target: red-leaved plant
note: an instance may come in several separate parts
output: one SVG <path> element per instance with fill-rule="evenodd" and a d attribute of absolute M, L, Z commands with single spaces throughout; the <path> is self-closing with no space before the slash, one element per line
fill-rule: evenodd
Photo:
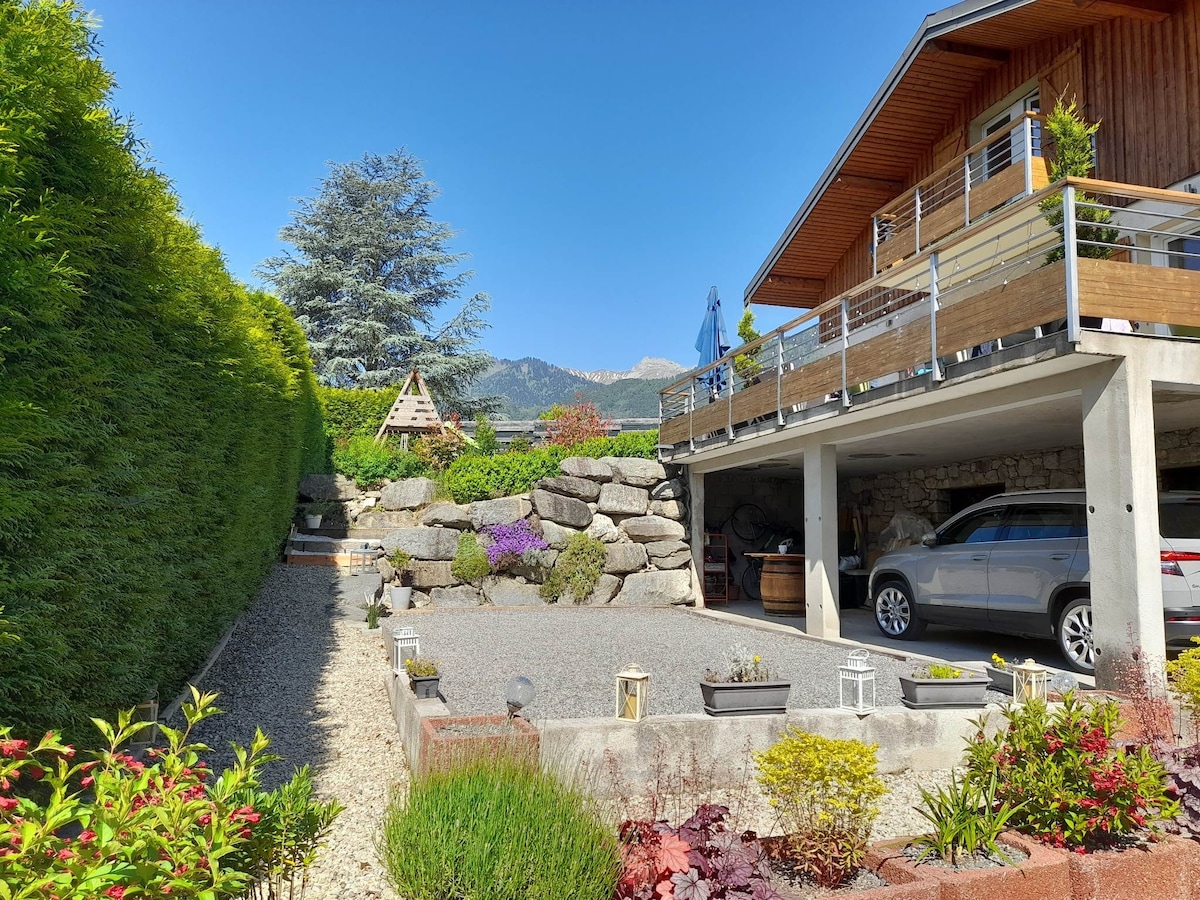
<path fill-rule="evenodd" d="M 623 868 L 618 886 L 617 900 L 783 900 L 770 884 L 766 855 L 753 832 L 736 833 L 727 831 L 723 825 L 730 809 L 721 805 L 705 804 L 678 828 L 673 828 L 665 821 L 626 821 L 620 828 Z"/>
<path fill-rule="evenodd" d="M 592 402 L 583 399 L 583 394 L 576 394 L 576 404 L 572 405 L 555 404 L 544 416 L 547 420 L 547 442 L 552 445 L 569 448 L 590 439 L 607 436 L 612 425 L 611 421 L 603 416 Z"/>

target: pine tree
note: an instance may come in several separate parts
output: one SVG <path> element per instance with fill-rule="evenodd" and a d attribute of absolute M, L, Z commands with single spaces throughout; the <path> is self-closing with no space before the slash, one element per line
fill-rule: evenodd
<path fill-rule="evenodd" d="M 443 415 L 453 412 L 466 416 L 495 409 L 497 398 L 469 398 L 470 387 L 493 361 L 477 344 L 490 303 L 486 293 L 473 293 L 447 321 L 438 316 L 443 307 L 455 303 L 474 272 L 450 273 L 465 256 L 446 249 L 454 234 L 448 224 L 432 220 L 429 209 L 440 190 L 425 177 L 420 161 L 402 149 L 386 156 L 367 154 L 355 163 L 333 164 L 316 197 L 302 200 L 279 237 L 295 249 L 265 261 L 260 271 L 295 313 L 308 338 L 315 370 L 321 382 L 329 386 L 377 388 L 400 384 L 414 366 L 421 370 Z"/>

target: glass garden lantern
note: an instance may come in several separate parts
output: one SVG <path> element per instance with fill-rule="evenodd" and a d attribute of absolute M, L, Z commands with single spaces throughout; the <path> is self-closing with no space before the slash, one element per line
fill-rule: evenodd
<path fill-rule="evenodd" d="M 867 649 L 856 649 L 849 652 L 846 664 L 838 667 L 839 673 L 839 699 L 841 708 L 852 710 L 858 713 L 867 713 L 876 709 L 875 668 L 868 663 L 869 655 Z"/>
<path fill-rule="evenodd" d="M 508 682 L 505 692 L 505 697 L 509 718 L 516 716 L 527 706 L 532 702 L 536 695 L 536 689 L 531 679 L 525 676 L 515 676 Z"/>
<path fill-rule="evenodd" d="M 405 676 L 405 661 L 420 655 L 420 637 L 410 625 L 396 629 L 393 633 L 393 672 L 398 676 Z"/>
<path fill-rule="evenodd" d="M 1013 703 L 1021 704 L 1034 700 L 1047 701 L 1047 687 L 1048 669 L 1028 657 L 1023 663 L 1018 664 L 1013 667 Z"/>
<path fill-rule="evenodd" d="M 644 672 L 637 665 L 629 664 L 624 672 L 616 674 L 616 719 L 623 721 L 638 722 L 648 714 L 648 690 L 650 675 Z"/>

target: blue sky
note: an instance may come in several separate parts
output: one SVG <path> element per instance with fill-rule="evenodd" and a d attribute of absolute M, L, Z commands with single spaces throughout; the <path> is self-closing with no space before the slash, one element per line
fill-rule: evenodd
<path fill-rule="evenodd" d="M 313 195 L 327 163 L 406 146 L 443 190 L 433 214 L 459 231 L 452 249 L 470 254 L 474 289 L 489 292 L 494 306 L 483 346 L 498 357 L 536 356 L 566 367 L 620 369 L 649 354 L 695 365 L 694 343 L 709 286 L 717 284 L 732 332 L 746 285 L 916 29 L 937 0 L 859 0 L 837 3 L 795 2 L 452 2 L 415 4 L 396 0 L 214 0 L 204 3 L 96 0 L 103 57 L 120 84 L 115 105 L 138 123 L 138 131 L 210 242 L 220 247 L 236 275 L 254 283 L 254 267 L 281 248 L 276 236 L 299 197 Z M 760 311 L 760 329 L 782 323 L 790 315 Z"/>

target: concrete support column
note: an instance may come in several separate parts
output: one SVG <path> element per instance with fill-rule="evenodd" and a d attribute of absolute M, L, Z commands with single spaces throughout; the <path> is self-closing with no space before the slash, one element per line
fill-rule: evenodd
<path fill-rule="evenodd" d="M 805 569 L 806 633 L 818 637 L 840 637 L 840 625 L 838 594 L 838 535 L 836 449 L 833 445 L 815 444 L 804 448 L 804 514 L 805 528 L 804 543 Z"/>
<path fill-rule="evenodd" d="M 1163 665 L 1165 649 L 1152 384 L 1140 357 L 1126 357 L 1094 375 L 1083 387 L 1083 426 L 1091 593 L 1097 686 L 1105 689 L 1144 690 L 1161 695 L 1165 690 Z"/>
<path fill-rule="evenodd" d="M 697 608 L 706 607 L 703 584 L 704 559 L 705 521 L 704 515 L 705 507 L 704 475 L 688 468 L 687 473 L 689 508 L 689 539 L 692 558 L 692 590 L 694 603 Z"/>

